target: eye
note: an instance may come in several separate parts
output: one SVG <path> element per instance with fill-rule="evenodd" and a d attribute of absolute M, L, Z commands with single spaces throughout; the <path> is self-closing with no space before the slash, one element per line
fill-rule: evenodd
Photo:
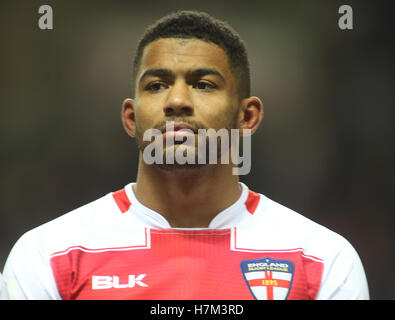
<path fill-rule="evenodd" d="M 151 91 L 158 91 L 167 87 L 162 83 L 158 82 L 153 83 L 149 84 L 146 88 L 146 90 Z"/>
<path fill-rule="evenodd" d="M 196 83 L 193 87 L 200 90 L 208 90 L 213 89 L 216 87 L 212 84 L 207 82 L 201 81 L 200 81 Z"/>

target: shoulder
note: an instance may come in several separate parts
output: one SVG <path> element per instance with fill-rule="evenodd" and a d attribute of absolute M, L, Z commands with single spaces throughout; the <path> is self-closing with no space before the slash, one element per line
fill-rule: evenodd
<path fill-rule="evenodd" d="M 255 230 L 261 233 L 265 243 L 269 243 L 272 248 L 302 248 L 306 254 L 318 257 L 322 259 L 335 256 L 341 250 L 352 247 L 349 241 L 336 232 L 277 202 L 270 199 L 264 195 L 259 194 L 260 200 L 255 212 L 248 220 L 250 220 L 247 227 L 250 231 Z"/>
<path fill-rule="evenodd" d="M 101 228 L 111 222 L 120 212 L 118 207 L 112 196 L 113 192 L 102 197 L 87 204 L 73 210 L 37 227 L 30 230 L 22 235 L 15 244 L 13 250 L 24 251 L 30 250 L 39 251 L 44 256 L 50 255 L 58 250 L 62 250 L 66 247 L 80 244 L 83 239 L 90 237 L 92 232 L 97 228 L 99 233 Z"/>
<path fill-rule="evenodd" d="M 357 252 L 349 241 L 341 235 L 291 209 L 284 206 L 260 194 L 260 200 L 255 212 L 245 221 L 241 235 L 244 233 L 244 237 L 238 237 L 245 240 L 243 247 L 249 246 L 260 250 L 267 250 L 273 252 L 289 252 L 298 250 L 309 261 L 313 261 L 322 265 L 323 269 L 320 288 L 317 299 L 369 299 L 367 282 L 362 263 Z"/>

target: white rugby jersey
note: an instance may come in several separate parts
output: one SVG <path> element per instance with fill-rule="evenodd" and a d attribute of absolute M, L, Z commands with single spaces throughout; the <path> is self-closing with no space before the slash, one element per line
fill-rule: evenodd
<path fill-rule="evenodd" d="M 251 191 L 243 183 L 241 197 L 231 206 L 215 216 L 207 228 L 172 228 L 164 217 L 141 204 L 135 197 L 131 183 L 123 188 L 25 233 L 17 242 L 11 251 L 3 271 L 7 286 L 6 295 L 11 299 L 200 299 L 242 300 L 247 299 L 369 299 L 367 282 L 361 261 L 350 243 L 341 236 L 260 194 Z"/>

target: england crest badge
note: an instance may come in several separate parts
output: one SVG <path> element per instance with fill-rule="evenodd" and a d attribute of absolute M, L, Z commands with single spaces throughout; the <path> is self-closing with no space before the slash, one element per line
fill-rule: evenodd
<path fill-rule="evenodd" d="M 294 271 L 294 265 L 292 261 L 286 260 L 278 260 L 267 257 L 266 258 L 260 259 L 243 260 L 240 265 L 243 276 L 247 285 L 255 299 L 260 300 L 286 300 L 289 294 L 291 288 Z"/>

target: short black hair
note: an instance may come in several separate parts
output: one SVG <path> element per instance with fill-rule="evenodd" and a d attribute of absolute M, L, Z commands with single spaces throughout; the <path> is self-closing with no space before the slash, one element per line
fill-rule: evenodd
<path fill-rule="evenodd" d="M 238 84 L 239 99 L 250 97 L 250 77 L 249 64 L 246 49 L 244 43 L 236 31 L 226 22 L 217 19 L 204 12 L 192 11 L 186 11 L 184 10 L 171 13 L 163 17 L 147 28 L 138 42 L 136 52 L 133 63 L 133 79 L 136 81 L 137 72 L 144 49 L 148 44 L 156 40 L 164 38 L 193 39 L 197 39 L 214 43 L 223 49 L 227 55 L 229 64 Z"/>

